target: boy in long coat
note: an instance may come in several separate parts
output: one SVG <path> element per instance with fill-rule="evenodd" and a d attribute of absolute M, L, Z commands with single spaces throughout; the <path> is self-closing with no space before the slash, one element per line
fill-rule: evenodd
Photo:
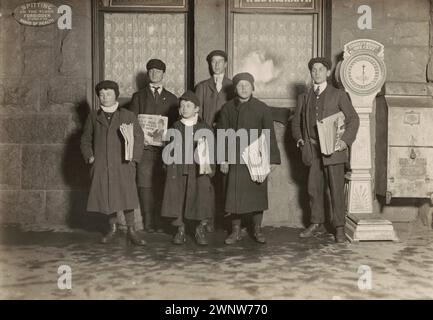
<path fill-rule="evenodd" d="M 100 109 L 91 111 L 86 121 L 81 139 L 81 151 L 86 162 L 92 165 L 91 170 L 91 183 L 87 207 L 88 211 L 103 213 L 108 216 L 110 229 L 102 240 L 104 244 L 112 241 L 116 233 L 117 212 L 123 210 L 127 226 L 127 239 L 138 245 L 145 245 L 144 240 L 140 240 L 134 229 L 134 209 L 139 207 L 135 177 L 136 164 L 140 161 L 144 143 L 143 133 L 135 116 L 132 112 L 124 109 L 119 109 L 117 99 L 119 95 L 118 85 L 114 81 L 106 80 L 97 84 L 95 89 L 101 103 Z M 134 145 L 133 150 L 133 157 L 131 161 L 125 160 L 124 139 L 120 131 L 121 124 L 133 124 Z"/>
<path fill-rule="evenodd" d="M 345 242 L 344 228 L 345 224 L 345 203 L 344 199 L 345 165 L 349 160 L 348 148 L 354 142 L 359 126 L 359 118 L 345 90 L 335 88 L 326 82 L 329 76 L 332 64 L 328 58 L 318 57 L 310 60 L 308 65 L 314 85 L 306 94 L 299 96 L 298 105 L 292 123 L 292 134 L 302 152 L 302 158 L 305 165 L 309 167 L 308 192 L 310 197 L 311 217 L 311 225 L 299 235 L 303 238 L 310 237 L 319 232 L 324 231 L 323 223 L 325 222 L 324 201 L 325 191 L 329 189 L 330 193 L 332 210 L 332 223 L 335 228 L 335 241 L 339 243 Z M 345 116 L 345 131 L 336 147 L 336 151 L 330 156 L 321 155 L 319 137 L 316 122 L 341 111 Z"/>
<path fill-rule="evenodd" d="M 266 240 L 261 230 L 263 211 L 268 209 L 268 201 L 267 178 L 261 183 L 253 182 L 250 176 L 247 166 L 240 162 L 240 157 L 243 151 L 238 144 L 236 147 L 236 164 L 230 164 L 224 163 L 220 165 L 221 172 L 228 175 L 226 191 L 225 211 L 230 214 L 232 221 L 232 232 L 225 240 L 225 244 L 232 244 L 241 239 L 241 217 L 247 214 L 252 215 L 254 224 L 254 239 L 260 243 L 265 243 Z M 239 73 L 233 79 L 235 90 L 237 96 L 222 107 L 220 114 L 218 129 L 222 129 L 247 130 L 249 136 L 252 128 L 258 130 L 260 137 L 262 130 L 267 129 L 270 137 L 270 165 L 280 164 L 280 153 L 277 145 L 271 112 L 268 106 L 251 95 L 254 89 L 254 79 L 252 75 L 248 73 Z"/>
<path fill-rule="evenodd" d="M 161 153 L 162 147 L 149 145 L 145 142 L 144 151 L 141 159 L 137 167 L 137 184 L 141 211 L 144 222 L 145 231 L 149 232 L 162 231 L 159 219 L 160 213 L 160 206 L 162 198 L 164 175 Z M 147 62 L 146 67 L 150 82 L 148 86 L 133 94 L 129 110 L 137 115 L 144 114 L 168 116 L 168 125 L 170 128 L 178 116 L 178 100 L 176 96 L 163 87 L 163 80 L 165 75 L 166 67 L 165 63 L 158 59 L 152 59 Z"/>
<path fill-rule="evenodd" d="M 176 218 L 172 224 L 177 227 L 177 232 L 173 239 L 173 244 L 182 244 L 186 242 L 185 225 L 184 219 L 199 221 L 195 231 L 195 236 L 196 242 L 200 245 L 208 245 L 205 229 L 209 219 L 213 217 L 214 211 L 214 190 L 210 178 L 214 173 L 214 165 L 210 165 L 207 172 L 200 173 L 200 166 L 193 158 L 198 146 L 198 137 L 194 136 L 199 129 L 201 133 L 208 131 L 207 135 L 213 139 L 213 130 L 198 116 L 199 106 L 199 102 L 195 94 L 191 91 L 187 91 L 180 98 L 180 113 L 182 118 L 174 123 L 173 129 L 177 131 L 178 135 L 171 140 L 174 152 L 181 152 L 178 159 L 180 161 L 167 165 L 167 171 L 162 209 L 161 215 L 164 217 Z M 169 155 L 173 156 L 169 144 L 164 151 L 163 158 Z M 194 138 L 188 141 L 187 136 Z M 187 161 L 189 156 L 191 161 Z"/>

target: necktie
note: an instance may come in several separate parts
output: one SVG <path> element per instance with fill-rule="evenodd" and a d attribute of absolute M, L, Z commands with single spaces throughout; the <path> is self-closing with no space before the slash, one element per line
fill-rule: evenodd
<path fill-rule="evenodd" d="M 215 82 L 217 91 L 220 92 L 222 88 L 222 80 L 221 82 L 219 78 L 215 78 Z"/>
<path fill-rule="evenodd" d="M 318 97 L 320 94 L 320 88 L 318 85 L 315 91 L 315 95 Z"/>
<path fill-rule="evenodd" d="M 159 87 L 153 87 L 154 91 L 154 98 L 157 103 L 159 99 L 159 95 L 160 96 L 158 91 Z"/>

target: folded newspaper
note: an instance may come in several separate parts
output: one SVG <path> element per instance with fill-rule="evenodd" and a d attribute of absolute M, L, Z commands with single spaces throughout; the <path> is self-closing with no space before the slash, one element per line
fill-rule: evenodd
<path fill-rule="evenodd" d="M 163 140 L 165 135 L 167 131 L 168 123 L 168 117 L 158 115 L 142 114 L 138 114 L 138 121 L 142 129 L 144 134 L 145 144 L 156 146 L 163 146 L 164 142 Z"/>
<path fill-rule="evenodd" d="M 197 149 L 199 166 L 199 174 L 201 175 L 206 174 L 210 174 L 212 173 L 212 169 L 210 165 L 210 158 L 209 147 L 207 139 L 204 137 L 198 141 Z"/>
<path fill-rule="evenodd" d="M 134 130 L 132 122 L 131 124 L 121 124 L 120 129 L 121 133 L 124 138 L 125 145 L 124 143 L 125 149 L 125 160 L 130 161 L 131 161 L 133 157 L 134 139 Z"/>
<path fill-rule="evenodd" d="M 345 130 L 345 119 L 344 112 L 339 112 L 321 120 L 317 122 L 318 133 L 319 137 L 321 152 L 325 155 L 331 155 L 336 151 L 336 147 L 340 140 Z"/>
<path fill-rule="evenodd" d="M 242 158 L 247 166 L 251 177 L 252 181 L 261 183 L 264 182 L 267 176 L 270 172 L 270 160 L 264 133 L 262 134 L 259 139 L 256 140 L 247 147 L 242 154 Z"/>

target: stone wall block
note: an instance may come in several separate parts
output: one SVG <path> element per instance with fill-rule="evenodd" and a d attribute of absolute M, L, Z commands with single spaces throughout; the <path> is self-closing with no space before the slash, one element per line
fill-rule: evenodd
<path fill-rule="evenodd" d="M 0 189 L 19 189 L 21 186 L 21 147 L 18 145 L 0 145 Z"/>
<path fill-rule="evenodd" d="M 79 141 L 76 141 L 74 145 L 31 145 L 23 147 L 22 162 L 22 185 L 23 189 L 37 189 L 60 190 L 66 190 L 81 187 L 85 187 L 89 185 L 89 168 L 85 165 L 83 160 L 79 151 Z"/>
<path fill-rule="evenodd" d="M 69 121 L 69 115 L 36 115 L 0 116 L 0 143 L 23 143 L 27 144 L 31 143 L 35 144 L 48 143 L 64 143 Z"/>

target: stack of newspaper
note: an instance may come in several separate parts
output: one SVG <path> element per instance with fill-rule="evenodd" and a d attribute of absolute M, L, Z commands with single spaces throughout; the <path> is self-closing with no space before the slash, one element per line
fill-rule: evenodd
<path fill-rule="evenodd" d="M 266 143 L 265 136 L 262 134 L 259 139 L 258 139 L 245 148 L 244 152 L 242 154 L 242 158 L 247 166 L 251 177 L 252 181 L 260 183 L 264 182 L 267 176 L 270 172 L 270 162 L 269 155 Z"/>
<path fill-rule="evenodd" d="M 340 140 L 345 130 L 345 117 L 342 111 L 339 112 L 321 120 L 317 122 L 318 133 L 319 137 L 321 152 L 325 155 L 331 155 L 336 151 L 336 147 Z"/>
<path fill-rule="evenodd" d="M 205 174 L 210 174 L 212 173 L 212 169 L 210 165 L 210 160 L 209 147 L 207 139 L 204 137 L 198 141 L 197 149 L 199 166 L 199 173 L 200 175 Z"/>
<path fill-rule="evenodd" d="M 134 137 L 134 130 L 132 122 L 131 124 L 123 124 L 120 126 L 120 130 L 124 138 L 125 144 L 125 160 L 130 161 L 131 161 L 133 157 Z"/>

